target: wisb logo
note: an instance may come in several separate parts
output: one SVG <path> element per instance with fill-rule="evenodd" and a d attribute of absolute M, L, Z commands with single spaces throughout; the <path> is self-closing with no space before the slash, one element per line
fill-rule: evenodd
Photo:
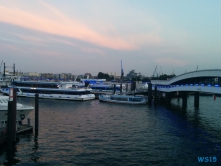
<path fill-rule="evenodd" d="M 217 162 L 217 160 L 216 156 L 212 156 L 214 157 L 198 157 L 198 162 Z"/>

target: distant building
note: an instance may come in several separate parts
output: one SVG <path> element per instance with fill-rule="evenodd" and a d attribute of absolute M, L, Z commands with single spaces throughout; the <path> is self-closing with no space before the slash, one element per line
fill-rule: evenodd
<path fill-rule="evenodd" d="M 39 75 L 43 78 L 47 78 L 50 79 L 48 78 L 53 79 L 54 75 L 51 73 L 42 73 Z"/>
<path fill-rule="evenodd" d="M 28 73 L 23 73 L 24 76 L 32 76 L 39 77 L 41 75 L 39 73 L 33 72 L 26 72 Z"/>

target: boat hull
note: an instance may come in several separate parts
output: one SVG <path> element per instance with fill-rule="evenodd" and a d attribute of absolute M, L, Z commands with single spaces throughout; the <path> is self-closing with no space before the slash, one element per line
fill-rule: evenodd
<path fill-rule="evenodd" d="M 39 93 L 39 98 L 48 99 L 64 100 L 68 100 L 83 101 L 91 100 L 95 99 L 95 95 L 93 94 L 79 95 L 75 95 L 59 94 L 49 94 Z M 17 93 L 18 98 L 19 97 L 29 97 L 33 98 L 35 97 L 35 93 L 27 93 L 19 91 Z M 7 90 L 2 90 L 2 92 L 3 94 L 8 95 L 9 91 Z"/>
<path fill-rule="evenodd" d="M 84 95 L 79 96 L 67 95 L 62 95 L 58 94 L 60 95 L 55 94 L 51 95 L 45 94 L 39 94 L 39 98 L 48 99 L 64 100 L 68 100 L 83 101 L 91 100 L 95 99 L 95 95 L 94 94 Z M 33 93 L 18 93 L 17 96 L 22 97 L 30 97 L 34 98 L 35 96 L 35 94 Z"/>

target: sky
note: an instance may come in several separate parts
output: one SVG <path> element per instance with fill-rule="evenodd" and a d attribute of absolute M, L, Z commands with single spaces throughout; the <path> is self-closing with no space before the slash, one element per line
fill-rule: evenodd
<path fill-rule="evenodd" d="M 24 0 L 0 0 L 0 61 L 3 61 L 7 66 L 6 70 L 13 71 L 11 67 L 15 62 L 16 71 L 44 73 L 71 73 L 77 75 L 87 73 L 91 73 L 94 77 L 100 72 L 120 75 L 121 69 L 121 59 L 125 76 L 132 70 L 145 76 L 151 76 L 155 70 L 159 74 L 171 74 L 173 73 L 177 75 L 196 70 L 198 65 L 198 70 L 211 69 L 221 69 L 221 0 L 215 0 L 211 1 L 205 0 L 141 0 L 137 1 L 133 0 L 39 0 L 32 1 Z M 3 65 L 0 70 L 3 71 Z"/>

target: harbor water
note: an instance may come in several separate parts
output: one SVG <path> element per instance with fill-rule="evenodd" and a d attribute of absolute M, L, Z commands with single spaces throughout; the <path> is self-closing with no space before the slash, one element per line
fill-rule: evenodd
<path fill-rule="evenodd" d="M 189 165 L 221 165 L 221 98 L 217 97 L 215 101 L 212 96 L 200 96 L 200 105 L 199 109 L 194 109 L 194 96 L 188 96 L 188 105 L 186 109 L 182 109 L 182 100 L 173 99 L 170 106 L 166 106 L 162 103 L 147 105 L 125 105 L 101 102 L 98 100 L 94 100 L 83 102 L 41 99 L 39 101 L 39 133 L 36 138 L 34 133 L 29 133 L 18 136 L 18 140 L 15 151 L 11 153 L 7 152 L 6 147 L 1 147 L 0 154 L 0 165 L 48 165 L 113 166 L 125 166 L 129 165 L 133 166 L 140 165 Z M 18 102 L 21 103 L 34 106 L 34 98 L 18 98 Z M 33 110 L 29 116 L 34 127 L 34 111 Z M 208 159 L 201 162 L 202 157 Z"/>

